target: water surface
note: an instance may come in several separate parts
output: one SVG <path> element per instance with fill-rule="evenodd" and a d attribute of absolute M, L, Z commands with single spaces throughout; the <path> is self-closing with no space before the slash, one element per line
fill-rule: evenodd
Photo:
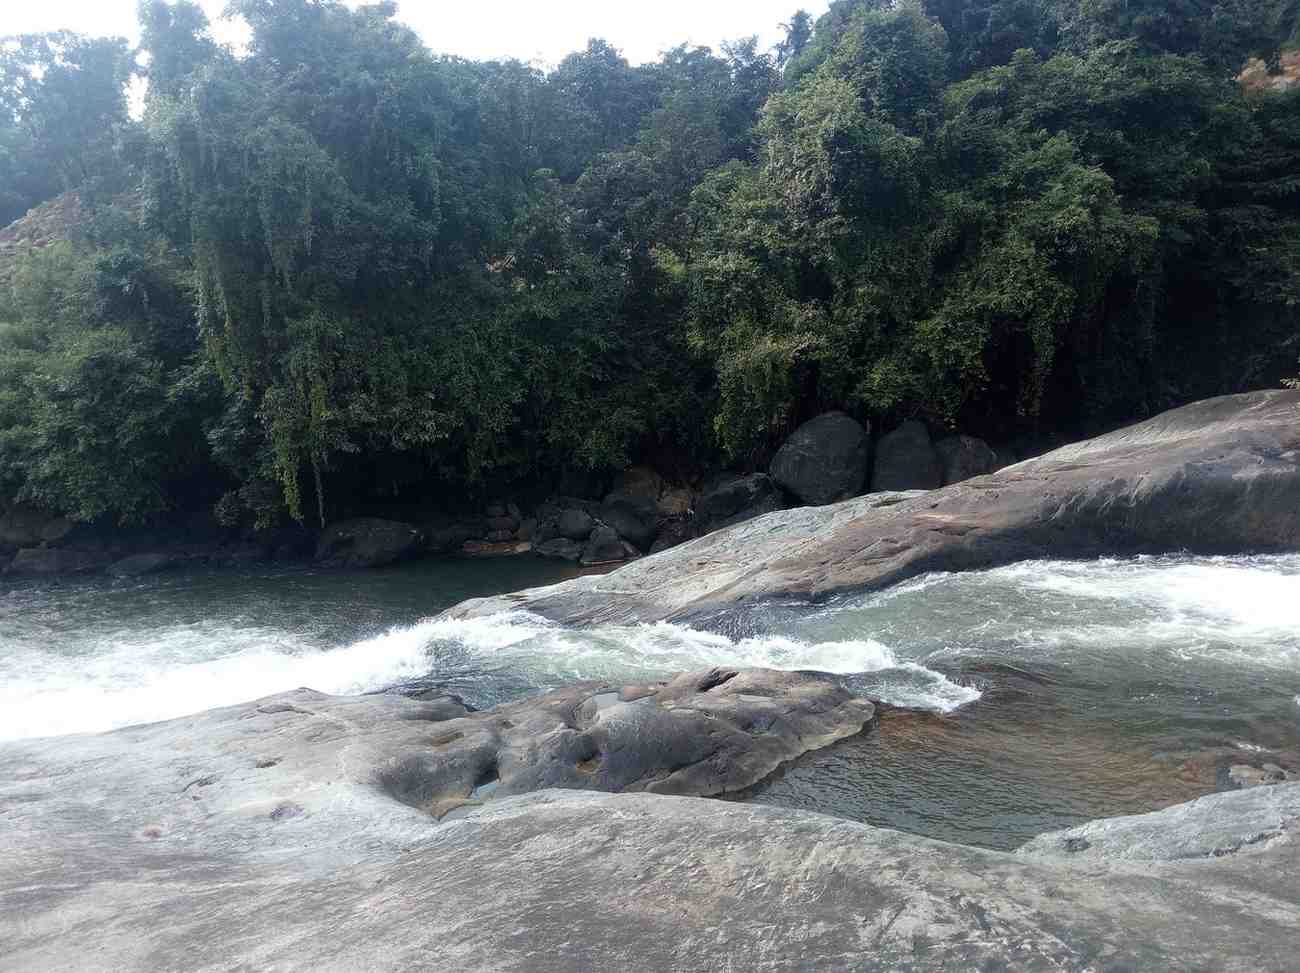
<path fill-rule="evenodd" d="M 520 611 L 474 620 L 438 620 L 436 612 L 465 598 L 561 580 L 574 572 L 537 559 L 430 562 L 385 571 L 350 574 L 284 570 L 191 572 L 130 581 L 100 579 L 24 584 L 0 593 L 0 739 L 96 730 L 171 717 L 303 686 L 338 694 L 436 685 L 480 707 L 582 679 L 647 680 L 708 666 L 763 666 L 836 672 L 860 692 L 889 704 L 877 730 L 796 761 L 739 799 L 812 809 L 953 840 L 1007 848 L 1041 831 L 1100 816 L 1156 809 L 1222 787 L 1230 763 L 1270 760 L 1300 770 L 1300 556 L 1223 558 L 1164 557 L 1082 562 L 1037 561 L 976 573 L 928 575 L 883 592 L 823 604 L 750 607 L 710 620 L 708 631 L 667 624 L 568 629 Z"/>

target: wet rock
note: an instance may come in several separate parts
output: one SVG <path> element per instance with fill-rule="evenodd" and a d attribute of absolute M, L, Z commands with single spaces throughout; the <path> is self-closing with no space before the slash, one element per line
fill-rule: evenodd
<path fill-rule="evenodd" d="M 558 515 L 557 528 L 562 537 L 575 541 L 585 541 L 590 535 L 595 525 L 592 516 L 585 511 L 577 509 L 567 509 Z"/>
<path fill-rule="evenodd" d="M 422 547 L 422 535 L 419 529 L 409 524 L 373 518 L 361 518 L 332 525 L 321 536 L 316 553 L 316 559 L 329 567 L 370 568 L 384 566 L 415 555 Z"/>
<path fill-rule="evenodd" d="M 866 481 L 870 445 L 868 431 L 854 419 L 840 412 L 829 412 L 803 424 L 785 441 L 771 462 L 769 472 L 775 482 L 806 504 L 823 505 L 861 494 Z"/>
<path fill-rule="evenodd" d="M 565 538 L 556 538 L 535 545 L 533 549 L 536 554 L 549 559 L 564 560 L 578 562 L 582 557 L 586 543 Z"/>
<path fill-rule="evenodd" d="M 746 603 L 777 597 L 822 598 L 841 592 L 879 589 L 926 572 L 980 569 L 1032 558 L 1124 555 L 1178 551 L 1199 554 L 1300 550 L 1300 391 L 1266 391 L 1213 399 L 1174 410 L 1137 425 L 1061 449 L 983 477 L 930 492 L 873 494 L 830 506 L 779 511 L 712 533 L 676 550 L 636 562 L 605 577 L 576 579 L 543 589 L 466 602 L 448 612 L 458 618 L 523 608 L 561 622 L 580 624 L 595 618 L 613 624 L 701 618 Z"/>
<path fill-rule="evenodd" d="M 123 578 L 136 577 L 161 572 L 175 565 L 176 561 L 174 555 L 163 553 L 146 553 L 127 557 L 116 562 L 109 566 L 108 573 L 116 577 Z"/>
<path fill-rule="evenodd" d="M 49 576 L 97 572 L 111 564 L 112 557 L 104 552 L 60 549 L 26 548 L 18 551 L 5 570 L 7 576 Z"/>
<path fill-rule="evenodd" d="M 696 520 L 702 533 L 718 530 L 785 507 L 780 491 L 770 477 L 764 474 L 741 475 L 725 474 L 709 482 L 699 499 L 696 508 Z"/>
<path fill-rule="evenodd" d="M 935 443 L 934 448 L 940 464 L 942 485 L 948 485 L 965 481 L 974 477 L 994 472 L 999 466 L 998 456 L 984 440 L 966 435 L 958 435 L 945 438 Z"/>
<path fill-rule="evenodd" d="M 739 790 L 757 782 L 793 757 L 863 731 L 875 719 L 872 703 L 853 696 L 831 677 L 764 670 L 713 670 L 679 676 L 667 684 L 624 687 L 586 683 L 440 725 L 441 745 L 393 758 L 379 773 L 378 782 L 401 801 L 440 816 L 472 799 L 484 781 L 494 781 L 493 798 L 559 786 L 615 792 L 632 791 L 684 795 L 713 795 Z"/>
<path fill-rule="evenodd" d="M 477 719 L 454 718 L 457 708 L 388 695 L 336 699 L 306 690 L 171 721 L 106 734 L 0 744 L 0 965 L 16 970 L 141 971 L 483 969 L 535 973 L 596 969 L 695 970 L 701 963 L 761 973 L 800 970 L 1289 970 L 1300 934 L 1300 842 L 1289 839 L 1300 812 L 1300 784 L 1235 792 L 1178 819 L 1210 829 L 1255 816 L 1232 840 L 1285 830 L 1221 856 L 1133 858 L 1100 854 L 1097 842 L 1075 853 L 1009 854 L 954 845 L 806 812 L 647 792 L 651 783 L 715 787 L 729 764 L 705 754 L 716 722 L 721 757 L 730 741 L 755 740 L 752 753 L 808 712 L 799 702 L 787 718 L 784 691 L 760 704 L 711 702 L 744 674 L 705 690 L 693 688 L 650 720 L 624 690 L 597 685 Z M 557 764 L 561 781 L 629 781 L 631 793 L 553 789 L 509 797 L 502 789 L 545 780 Z M 660 733 L 659 719 L 682 720 L 652 751 L 600 751 L 601 741 L 642 745 L 635 728 Z M 425 793 L 486 802 L 435 820 L 420 802 Z M 458 751 L 474 763 L 460 777 L 441 751 Z M 530 755 L 529 738 L 554 760 Z"/>
<path fill-rule="evenodd" d="M 909 420 L 882 437 L 877 445 L 875 462 L 871 488 L 873 492 L 928 490 L 940 487 L 943 483 L 940 459 L 933 446 L 926 426 L 918 420 Z"/>

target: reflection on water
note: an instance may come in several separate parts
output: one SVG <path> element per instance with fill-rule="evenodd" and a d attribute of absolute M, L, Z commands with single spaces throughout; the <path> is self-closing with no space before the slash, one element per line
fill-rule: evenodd
<path fill-rule="evenodd" d="M 581 679 L 647 680 L 718 664 L 836 672 L 863 695 L 921 712 L 886 711 L 877 731 L 796 761 L 742 799 L 808 808 L 949 839 L 1007 848 L 1040 831 L 1099 816 L 1155 809 L 1221 787 L 1229 763 L 1270 760 L 1296 770 L 1300 745 L 1300 557 L 1168 558 L 1032 563 L 961 575 L 930 575 L 879 593 L 842 598 L 823 606 L 769 605 L 711 618 L 706 630 L 667 624 L 568 629 L 520 611 L 471 621 L 438 619 L 437 611 L 464 598 L 560 580 L 573 572 L 539 560 L 432 562 L 361 575 L 295 571 L 185 573 L 144 580 L 27 583 L 0 593 L 0 739 L 102 729 L 182 714 L 302 686 L 334 693 L 373 691 L 397 685 L 446 688 L 481 706 Z"/>

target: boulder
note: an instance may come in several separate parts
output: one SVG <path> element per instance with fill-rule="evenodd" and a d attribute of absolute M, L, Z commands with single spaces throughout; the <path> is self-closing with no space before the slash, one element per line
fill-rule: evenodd
<path fill-rule="evenodd" d="M 1266 391 L 1211 399 L 1177 409 L 1136 425 L 1061 449 L 973 480 L 928 492 L 873 494 L 830 506 L 779 511 L 742 523 L 599 578 L 579 578 L 543 589 L 466 602 L 449 612 L 462 618 L 522 608 L 557 621 L 580 624 L 593 619 L 612 624 L 711 618 L 739 605 L 774 598 L 822 599 L 838 593 L 879 589 L 927 572 L 981 569 L 1032 558 L 1116 556 L 1165 553 L 1295 552 L 1300 549 L 1300 391 Z"/>
<path fill-rule="evenodd" d="M 35 548 L 25 548 L 19 550 L 5 570 L 7 576 L 52 576 L 95 572 L 104 569 L 112 560 L 111 556 L 102 552 L 61 549 Z"/>
<path fill-rule="evenodd" d="M 624 542 L 618 531 L 609 526 L 601 525 L 593 530 L 581 556 L 581 563 L 588 566 L 618 562 L 628 560 L 628 553 Z"/>
<path fill-rule="evenodd" d="M 926 426 L 918 420 L 909 420 L 881 438 L 877 445 L 871 492 L 881 492 L 936 489 L 941 486 L 943 475 L 939 457 L 932 443 Z"/>
<path fill-rule="evenodd" d="M 387 565 L 415 555 L 419 552 L 423 540 L 421 531 L 410 524 L 373 518 L 361 518 L 333 525 L 324 532 L 317 546 L 316 559 L 329 567 L 372 568 Z"/>
<path fill-rule="evenodd" d="M 108 573 L 118 578 L 131 578 L 161 572 L 177 564 L 174 555 L 163 553 L 144 553 L 127 557 L 111 564 L 108 569 Z"/>
<path fill-rule="evenodd" d="M 698 536 L 698 529 L 692 521 L 684 519 L 678 520 L 669 521 L 662 525 L 651 548 L 649 553 L 656 554 L 682 544 Z"/>
<path fill-rule="evenodd" d="M 555 538 L 534 545 L 533 552 L 544 558 L 577 562 L 582 558 L 585 546 L 584 542 L 563 538 Z"/>
<path fill-rule="evenodd" d="M 774 481 L 805 504 L 818 506 L 856 496 L 862 492 L 867 476 L 870 443 L 867 429 L 845 413 L 829 412 L 801 425 L 783 444 L 771 462 L 769 471 Z"/>
<path fill-rule="evenodd" d="M 1137 844 L 1162 841 L 1171 820 L 1199 855 L 1136 859 L 1107 853 L 1102 840 L 1080 853 L 983 851 L 797 810 L 653 793 L 725 787 L 865 717 L 826 680 L 735 686 L 745 673 L 706 689 L 698 681 L 664 706 L 664 687 L 586 686 L 471 718 L 452 702 L 382 694 L 336 699 L 308 690 L 106 734 L 0 744 L 0 939 L 5 970 L 492 970 L 500 973 L 563 973 L 572 970 L 1291 970 L 1300 938 L 1300 784 L 1223 794 L 1193 813 L 1170 808 Z M 593 780 L 623 793 L 558 788 L 506 796 L 553 778 L 570 787 Z M 660 689 L 640 710 L 638 692 Z"/>
<path fill-rule="evenodd" d="M 994 472 L 999 466 L 998 456 L 984 440 L 966 435 L 957 435 L 944 438 L 936 443 L 934 447 L 940 463 L 942 485 L 949 485 Z"/>
<path fill-rule="evenodd" d="M 645 549 L 651 545 L 657 533 L 658 521 L 657 510 L 653 504 L 649 505 L 626 499 L 615 499 L 604 502 L 597 512 L 597 519 L 605 525 L 613 529 L 622 537 L 636 546 Z"/>
<path fill-rule="evenodd" d="M 56 543 L 64 539 L 76 525 L 66 517 L 52 515 L 23 505 L 18 505 L 0 514 L 0 548 L 13 548 L 34 547 Z"/>
<path fill-rule="evenodd" d="M 683 487 L 673 487 L 664 489 L 656 504 L 657 512 L 661 521 L 686 518 L 692 514 L 694 503 L 694 494 L 690 489 Z"/>
<path fill-rule="evenodd" d="M 785 506 L 780 491 L 770 477 L 764 474 L 741 475 L 725 474 L 707 484 L 696 505 L 696 521 L 701 532 L 706 533 L 746 521 L 758 516 L 781 509 Z"/>
<path fill-rule="evenodd" d="M 430 553 L 445 554 L 456 552 L 468 541 L 483 537 L 488 531 L 485 519 L 473 519 L 425 528 L 426 548 Z"/>
<path fill-rule="evenodd" d="M 613 488 L 605 498 L 606 502 L 620 500 L 653 508 L 659 499 L 664 489 L 664 480 L 655 470 L 642 466 L 628 468 L 616 478 Z"/>
<path fill-rule="evenodd" d="M 585 541 L 590 535 L 595 525 L 592 517 L 585 511 L 578 509 L 566 509 L 560 513 L 557 522 L 557 528 L 561 537 L 576 541 Z"/>
<path fill-rule="evenodd" d="M 631 686 L 585 683 L 454 720 L 440 727 L 441 746 L 411 750 L 392 760 L 378 772 L 377 782 L 398 800 L 439 817 L 465 804 L 553 787 L 706 796 L 738 791 L 763 779 L 788 760 L 862 731 L 874 721 L 875 708 L 869 701 L 855 697 L 834 678 L 818 674 L 714 669 L 680 676 L 665 684 Z M 485 781 L 493 782 L 489 793 L 482 790 Z"/>

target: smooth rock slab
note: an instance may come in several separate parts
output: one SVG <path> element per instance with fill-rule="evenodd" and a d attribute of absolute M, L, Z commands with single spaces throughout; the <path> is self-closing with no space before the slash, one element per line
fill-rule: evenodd
<path fill-rule="evenodd" d="M 818 599 L 839 593 L 883 588 L 925 572 L 982 569 L 1026 559 L 1179 552 L 1214 554 L 1300 551 L 1300 391 L 1269 391 L 1217 398 L 1185 406 L 1142 423 L 958 484 L 927 492 L 873 494 L 829 506 L 775 512 L 692 541 L 599 578 L 582 578 L 509 596 L 468 601 L 450 610 L 452 616 L 467 617 L 524 609 L 570 624 L 696 620 L 736 606 L 774 598 Z"/>
<path fill-rule="evenodd" d="M 1299 846 L 1291 834 L 1219 858 L 1136 862 L 1022 856 L 961 847 L 804 812 L 691 798 L 553 790 L 494 800 L 466 818 L 443 824 L 391 797 L 373 775 L 395 751 L 432 746 L 446 735 L 458 708 L 388 696 L 339 699 L 302 691 L 169 722 L 107 734 L 0 745 L 0 969 L 8 973 L 273 970 L 282 971 L 484 971 L 488 973 L 568 973 L 580 970 L 700 971 L 1092 970 L 1292 971 L 1300 932 Z M 1206 821 L 1230 820 L 1255 792 L 1227 794 Z M 603 692 L 588 699 L 594 713 L 610 713 L 619 703 Z M 1300 787 L 1267 789 L 1300 810 Z"/>

